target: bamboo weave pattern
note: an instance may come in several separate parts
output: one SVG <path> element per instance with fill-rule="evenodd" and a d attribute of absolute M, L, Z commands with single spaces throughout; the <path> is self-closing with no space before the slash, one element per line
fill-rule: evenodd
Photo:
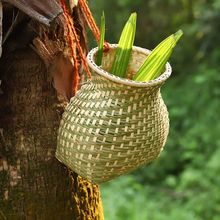
<path fill-rule="evenodd" d="M 83 177 L 95 183 L 99 184 L 131 171 L 142 165 L 149 163 L 156 159 L 165 145 L 169 129 L 169 122 L 167 109 L 162 99 L 160 92 L 160 87 L 171 74 L 171 68 L 169 64 L 166 65 L 166 70 L 158 79 L 143 83 L 116 77 L 103 70 L 109 70 L 113 61 L 116 45 L 111 45 L 111 49 L 103 57 L 102 69 L 96 66 L 93 60 L 98 48 L 93 49 L 88 55 L 87 60 L 92 72 L 92 79 L 83 86 L 76 96 L 72 98 L 64 113 L 60 126 L 58 137 L 58 144 L 56 154 L 56 158 Z M 134 46 L 128 70 L 128 74 L 132 75 L 139 67 L 145 58 L 149 51 Z"/>

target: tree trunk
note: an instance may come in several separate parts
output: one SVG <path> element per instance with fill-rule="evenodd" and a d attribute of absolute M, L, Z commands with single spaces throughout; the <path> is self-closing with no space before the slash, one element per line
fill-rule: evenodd
<path fill-rule="evenodd" d="M 51 87 L 50 78 L 44 65 L 40 58 L 28 47 L 9 53 L 2 56 L 0 67 L 0 77 L 4 74 L 4 79 L 2 83 L 3 95 L 0 94 L 0 220 L 51 220 L 68 220 L 72 219 L 83 220 L 100 220 L 104 219 L 100 197 L 99 187 L 84 180 L 76 174 L 70 171 L 55 159 L 56 137 L 60 119 L 65 104 L 59 102 L 55 90 Z"/>

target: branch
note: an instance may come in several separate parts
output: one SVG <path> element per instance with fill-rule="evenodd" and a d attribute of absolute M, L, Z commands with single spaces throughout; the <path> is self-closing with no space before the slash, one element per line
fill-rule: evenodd
<path fill-rule="evenodd" d="M 3 1 L 9 3 L 18 8 L 26 14 L 38 21 L 46 25 L 49 25 L 51 21 L 64 11 L 62 11 L 62 9 L 56 0 L 48 0 L 50 1 L 44 0 L 5 0 Z"/>

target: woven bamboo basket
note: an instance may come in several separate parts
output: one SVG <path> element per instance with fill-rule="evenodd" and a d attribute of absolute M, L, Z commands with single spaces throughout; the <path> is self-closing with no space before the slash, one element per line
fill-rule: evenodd
<path fill-rule="evenodd" d="M 114 58 L 116 45 L 111 45 L 110 49 L 103 57 L 102 67 L 97 66 L 94 61 L 97 52 L 97 48 L 91 50 L 87 57 L 87 60 L 92 72 L 92 79 L 85 83 L 75 97 L 72 98 L 63 115 L 60 126 L 58 136 L 58 142 L 56 154 L 57 159 L 83 177 L 95 183 L 99 184 L 131 171 L 142 165 L 149 163 L 156 159 L 165 145 L 169 129 L 169 122 L 167 109 L 161 96 L 160 88 L 166 80 L 171 75 L 171 67 L 167 62 L 164 74 L 156 79 L 148 82 L 137 82 L 127 79 L 120 78 L 113 75 L 108 72 L 111 67 Z M 143 62 L 150 51 L 137 47 L 133 47 L 128 69 L 128 75 L 131 77 L 138 69 Z"/>

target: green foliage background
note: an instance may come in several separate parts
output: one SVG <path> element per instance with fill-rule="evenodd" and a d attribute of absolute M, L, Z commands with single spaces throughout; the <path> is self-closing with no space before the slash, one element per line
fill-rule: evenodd
<path fill-rule="evenodd" d="M 130 174 L 119 178 L 103 185 L 102 192 L 104 202 L 105 216 L 107 220 L 220 220 L 220 214 L 220 86 L 220 71 L 218 67 L 220 59 L 220 0 L 150 0 L 146 1 L 140 0 L 110 0 L 106 1 L 100 0 L 91 0 L 90 5 L 98 23 L 103 9 L 106 15 L 107 40 L 112 43 L 117 42 L 123 26 L 132 11 L 136 11 L 138 15 L 137 33 L 135 44 L 150 49 L 154 47 L 163 39 L 180 28 L 184 30 L 184 35 L 178 44 L 170 61 L 173 68 L 172 76 L 161 90 L 170 113 L 171 127 L 168 142 L 163 152 L 157 161 Z M 96 44 L 92 40 L 91 47 Z"/>

